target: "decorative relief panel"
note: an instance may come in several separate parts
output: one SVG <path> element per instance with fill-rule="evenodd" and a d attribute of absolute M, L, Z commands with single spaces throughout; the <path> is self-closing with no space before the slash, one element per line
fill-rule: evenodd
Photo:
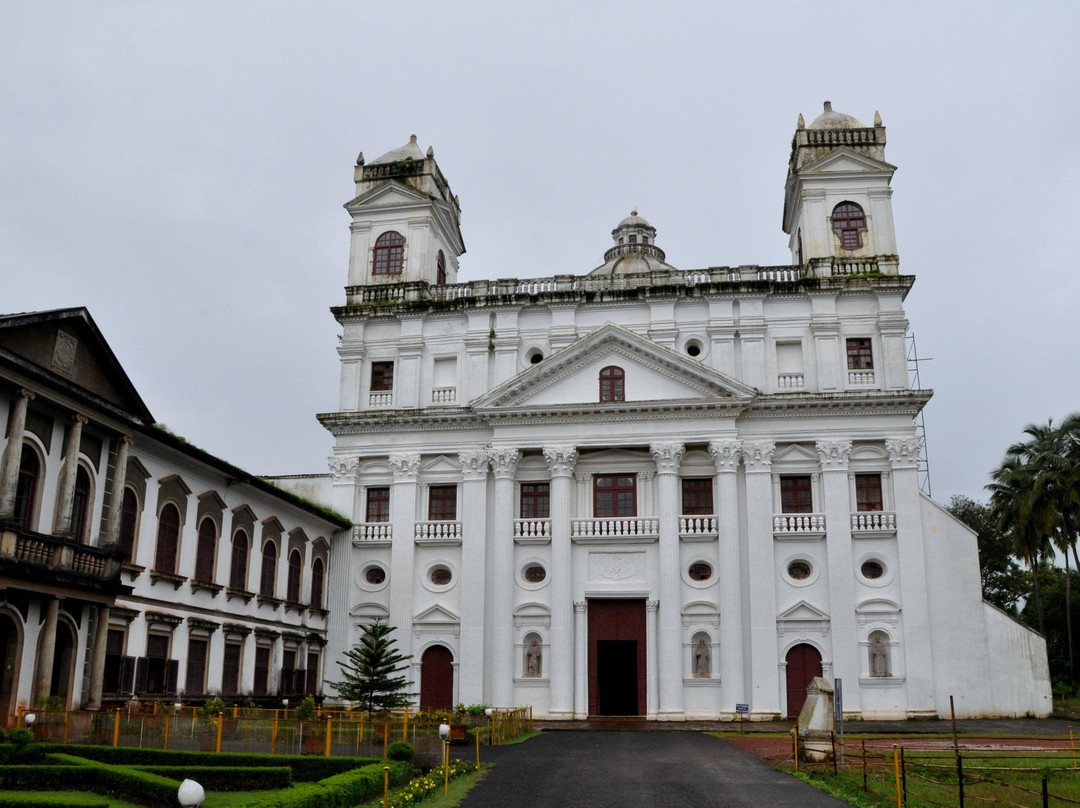
<path fill-rule="evenodd" d="M 588 578 L 589 582 L 612 583 L 641 583 L 645 581 L 645 554 L 641 552 L 626 552 L 622 553 L 589 553 Z"/>

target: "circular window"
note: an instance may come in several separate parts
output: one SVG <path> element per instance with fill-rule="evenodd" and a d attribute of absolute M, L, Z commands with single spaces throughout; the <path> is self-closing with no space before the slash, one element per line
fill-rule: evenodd
<path fill-rule="evenodd" d="M 876 560 L 868 560 L 863 563 L 860 568 L 862 576 L 867 579 L 874 580 L 884 577 L 885 569 L 881 562 Z"/>
<path fill-rule="evenodd" d="M 709 580 L 712 576 L 713 572 L 711 565 L 704 562 L 697 562 L 690 565 L 688 572 L 689 577 L 694 581 L 700 582 Z"/>
<path fill-rule="evenodd" d="M 534 564 L 526 567 L 523 572 L 523 577 L 526 582 L 535 584 L 543 582 L 546 578 L 546 571 L 544 567 L 538 564 Z"/>
<path fill-rule="evenodd" d="M 701 355 L 702 351 L 702 344 L 695 340 L 687 343 L 686 350 L 687 355 L 695 358 Z"/>
<path fill-rule="evenodd" d="M 431 583 L 437 586 L 444 586 L 449 585 L 452 579 L 452 573 L 447 567 L 438 566 L 431 569 L 429 575 Z"/>
<path fill-rule="evenodd" d="M 790 563 L 787 568 L 787 575 L 794 580 L 801 581 L 808 579 L 812 573 L 812 568 L 809 562 L 802 560 L 797 560 Z"/>
<path fill-rule="evenodd" d="M 365 574 L 365 579 L 369 585 L 379 585 L 385 582 L 386 576 L 385 570 L 379 567 L 373 566 L 368 568 Z"/>
<path fill-rule="evenodd" d="M 541 352 L 537 351 L 530 355 L 529 360 L 530 364 L 537 364 L 541 362 L 544 358 L 544 356 Z"/>

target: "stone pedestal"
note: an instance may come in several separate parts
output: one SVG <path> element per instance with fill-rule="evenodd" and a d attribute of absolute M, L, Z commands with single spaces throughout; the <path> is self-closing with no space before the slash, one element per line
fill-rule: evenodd
<path fill-rule="evenodd" d="M 814 677 L 807 688 L 807 698 L 798 718 L 798 752 L 801 760 L 809 762 L 823 762 L 831 759 L 833 755 L 834 709 L 834 691 L 828 680 L 822 677 Z"/>

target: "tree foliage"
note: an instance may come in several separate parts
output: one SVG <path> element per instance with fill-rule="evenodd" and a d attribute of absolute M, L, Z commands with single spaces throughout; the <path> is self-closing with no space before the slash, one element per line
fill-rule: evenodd
<path fill-rule="evenodd" d="M 358 702 L 368 711 L 383 711 L 407 706 L 414 694 L 407 692 L 408 679 L 400 673 L 409 667 L 404 663 L 411 659 L 412 655 L 403 655 L 396 648 L 396 640 L 389 636 L 396 629 L 377 618 L 365 628 L 359 645 L 347 651 L 344 660 L 337 662 L 345 679 L 341 681 L 328 683 L 345 699 Z"/>
<path fill-rule="evenodd" d="M 990 506 L 961 495 L 952 497 L 947 507 L 948 511 L 977 534 L 982 591 L 984 599 L 1015 616 L 1019 616 L 1020 606 L 1030 592 L 1031 576 L 1021 568 L 1014 554 L 1013 538 L 1010 533 L 1002 531 L 992 515 Z"/>

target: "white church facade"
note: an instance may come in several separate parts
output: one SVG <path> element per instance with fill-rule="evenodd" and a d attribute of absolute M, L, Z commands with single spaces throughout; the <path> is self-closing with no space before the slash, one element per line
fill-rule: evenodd
<path fill-rule="evenodd" d="M 981 600 L 976 538 L 919 489 L 920 440 L 913 422 L 931 393 L 909 387 L 903 302 L 915 279 L 899 268 L 883 125 L 867 126 L 826 106 L 826 112 L 794 133 L 782 219 L 793 257 L 789 266 L 679 270 L 667 264 L 653 227 L 635 212 L 618 224 L 600 267 L 570 267 L 554 277 L 457 282 L 460 207 L 433 156 L 412 142 L 370 163 L 356 162 L 347 299 L 332 311 L 342 326 L 340 408 L 318 417 L 335 438 L 330 477 L 290 483 L 354 521 L 330 565 L 330 652 L 355 644 L 366 622 L 381 617 L 396 627 L 422 707 L 456 703 L 531 704 L 539 716 L 638 715 L 660 720 L 733 717 L 742 703 L 756 719 L 795 714 L 813 674 L 842 679 L 845 713 L 855 718 L 947 716 L 950 694 L 960 715 L 1047 715 L 1051 704 L 1044 639 Z"/>

